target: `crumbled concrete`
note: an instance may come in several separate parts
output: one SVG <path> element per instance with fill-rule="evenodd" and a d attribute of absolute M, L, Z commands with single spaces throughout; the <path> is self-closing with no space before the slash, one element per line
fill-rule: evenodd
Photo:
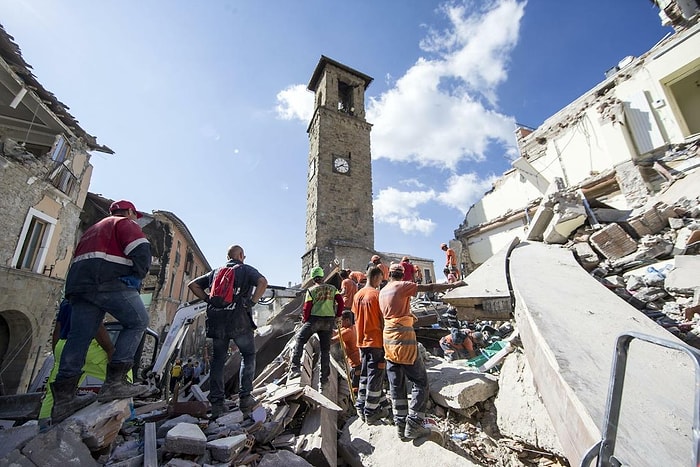
<path fill-rule="evenodd" d="M 525 356 L 520 352 L 514 352 L 506 358 L 501 369 L 499 379 L 499 392 L 494 402 L 497 409 L 497 422 L 500 434 L 523 441 L 538 448 L 563 456 L 563 450 L 556 434 L 550 418 L 535 386 L 531 369 Z"/>
<path fill-rule="evenodd" d="M 280 451 L 267 453 L 263 456 L 257 467 L 276 467 L 280 466 L 291 467 L 309 467 L 313 466 L 301 457 L 289 451 L 281 450 Z"/>
<path fill-rule="evenodd" d="M 214 460 L 222 462 L 231 462 L 243 448 L 247 439 L 246 434 L 242 434 L 234 436 L 218 439 L 206 443 L 206 447 L 210 450 L 211 455 Z"/>
<path fill-rule="evenodd" d="M 167 433 L 165 440 L 165 446 L 166 450 L 176 453 L 185 454 L 203 455 L 206 451 L 207 440 L 205 435 L 197 425 L 189 423 L 179 423 Z"/>
<path fill-rule="evenodd" d="M 190 415 L 184 414 L 175 418 L 167 420 L 160 425 L 157 430 L 157 438 L 163 438 L 167 435 L 168 431 L 180 423 L 187 423 L 196 424 L 198 421 L 198 419 Z"/>
<path fill-rule="evenodd" d="M 21 453 L 28 459 L 36 465 L 44 467 L 64 467 L 68 465 L 93 466 L 99 465 L 93 458 L 88 448 L 83 442 L 80 435 L 73 429 L 69 426 L 59 425 L 46 432 L 36 436 L 21 449 Z"/>
<path fill-rule="evenodd" d="M 220 425 L 225 425 L 227 426 L 236 424 L 240 424 L 244 419 L 243 413 L 239 410 L 234 410 L 221 416 L 215 421 Z"/>
<path fill-rule="evenodd" d="M 18 427 L 13 427 L 6 429 L 0 429 L 0 460 L 13 450 L 20 448 L 33 437 L 37 435 L 39 431 L 38 425 L 35 424 L 31 425 L 25 425 Z"/>
<path fill-rule="evenodd" d="M 479 402 L 484 401 L 498 392 L 498 379 L 493 375 L 480 372 L 473 368 L 467 367 L 463 364 L 443 362 L 431 365 L 426 368 L 428 376 L 431 397 L 438 404 L 457 411 L 464 411 Z M 467 412 L 462 412 L 467 416 Z"/>

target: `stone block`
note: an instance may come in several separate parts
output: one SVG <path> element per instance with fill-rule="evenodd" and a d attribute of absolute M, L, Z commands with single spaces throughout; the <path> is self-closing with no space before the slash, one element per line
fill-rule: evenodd
<path fill-rule="evenodd" d="M 168 431 L 180 423 L 187 423 L 196 424 L 198 421 L 198 419 L 190 415 L 185 414 L 174 418 L 167 420 L 160 425 L 157 430 L 157 438 L 163 438 L 167 435 Z"/>
<path fill-rule="evenodd" d="M 438 404 L 456 411 L 465 411 L 477 403 L 484 401 L 498 392 L 498 381 L 496 377 L 456 363 L 440 363 L 427 368 L 431 398 Z"/>
<path fill-rule="evenodd" d="M 240 424 L 245 418 L 243 414 L 240 410 L 233 410 L 218 418 L 216 421 L 219 425 L 231 426 L 230 425 Z"/>
<path fill-rule="evenodd" d="M 25 443 L 38 434 L 39 430 L 38 425 L 34 424 L 35 425 L 27 425 L 0 430 L 0 459 L 2 458 L 15 449 L 21 449 Z"/>
<path fill-rule="evenodd" d="M 100 465 L 93 458 L 89 449 L 83 442 L 79 433 L 70 425 L 59 425 L 46 432 L 38 434 L 21 449 L 22 454 L 37 466 L 48 467 L 64 467 L 67 465 L 96 466 Z"/>
<path fill-rule="evenodd" d="M 600 262 L 600 259 L 598 255 L 592 248 L 589 243 L 585 242 L 576 242 L 572 248 L 576 257 L 583 268 L 589 271 L 593 270 Z"/>
<path fill-rule="evenodd" d="M 205 435 L 197 425 L 190 423 L 179 423 L 168 432 L 165 438 L 165 447 L 168 451 L 181 454 L 202 455 L 206 452 L 206 447 L 207 441 Z"/>
<path fill-rule="evenodd" d="M 239 454 L 244 447 L 247 439 L 246 434 L 240 434 L 238 435 L 209 441 L 206 445 L 210 452 L 213 460 L 229 463 Z"/>
<path fill-rule="evenodd" d="M 130 399 L 120 399 L 108 403 L 100 404 L 92 404 L 68 418 L 65 422 L 75 424 L 80 431 L 83 441 L 91 451 L 97 451 L 109 445 L 113 442 L 122 426 L 124 420 L 128 418 L 130 414 Z"/>
<path fill-rule="evenodd" d="M 273 453 L 271 452 L 264 455 L 257 467 L 276 467 L 280 466 L 293 467 L 312 467 L 312 464 L 311 464 L 301 457 L 289 451 L 284 450 L 280 450 Z"/>
<path fill-rule="evenodd" d="M 617 224 L 613 223 L 608 225 L 599 231 L 591 235 L 590 242 L 596 249 L 608 259 L 615 259 L 623 257 L 636 251 L 637 249 L 637 243 Z"/>

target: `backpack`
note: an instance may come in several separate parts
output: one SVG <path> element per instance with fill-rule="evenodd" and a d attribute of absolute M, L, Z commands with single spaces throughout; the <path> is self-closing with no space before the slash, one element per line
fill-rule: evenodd
<path fill-rule="evenodd" d="M 233 266 L 225 266 L 220 268 L 216 273 L 212 284 L 210 288 L 209 297 L 209 304 L 216 308 L 229 308 L 234 303 L 235 295 L 234 285 L 235 277 L 235 271 L 241 264 L 237 264 Z"/>

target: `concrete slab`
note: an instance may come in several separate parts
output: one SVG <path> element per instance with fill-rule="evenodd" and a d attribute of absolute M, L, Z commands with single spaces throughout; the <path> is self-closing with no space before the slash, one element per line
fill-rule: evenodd
<path fill-rule="evenodd" d="M 359 457 L 362 465 L 368 467 L 423 467 L 430 465 L 444 467 L 468 467 L 481 465 L 473 462 L 426 439 L 416 440 L 412 442 L 401 442 L 398 438 L 395 426 L 385 425 L 369 426 L 358 418 L 340 435 L 346 442 L 350 443 Z"/>
<path fill-rule="evenodd" d="M 514 249 L 510 258 L 510 274 L 516 298 L 516 320 L 526 354 L 532 369 L 536 386 L 546 406 L 566 455 L 572 465 L 579 465 L 583 455 L 592 445 L 600 440 L 616 338 L 623 332 L 636 331 L 672 341 L 682 345 L 680 341 L 608 290 L 580 267 L 569 250 L 538 243 L 523 242 Z M 624 465 L 691 465 L 692 428 L 695 384 L 693 363 L 684 354 L 634 340 L 630 347 L 616 449 L 615 453 Z M 541 284 L 547 284 L 547 293 L 543 293 Z"/>
<path fill-rule="evenodd" d="M 523 441 L 540 449 L 555 453 L 563 457 L 564 453 L 546 409 L 536 389 L 531 369 L 526 357 L 522 352 L 516 351 L 505 359 L 499 374 L 499 391 L 494 403 L 497 410 L 497 423 L 500 433 L 505 436 Z"/>
<path fill-rule="evenodd" d="M 511 242 L 481 265 L 464 279 L 467 285 L 450 290 L 443 295 L 442 300 L 459 309 L 467 308 L 476 310 L 469 312 L 484 316 L 496 314 L 509 316 L 512 310 L 510 303 L 510 289 L 506 275 L 506 260 L 511 249 L 521 241 L 515 236 Z M 493 304 L 501 304 L 506 303 L 505 310 L 503 306 L 499 306 L 497 310 L 489 306 Z"/>
<path fill-rule="evenodd" d="M 38 425 L 34 424 L 35 425 L 27 425 L 0 430 L 0 459 L 1 459 L 12 451 L 25 445 L 25 443 L 38 434 L 39 430 Z"/>
<path fill-rule="evenodd" d="M 165 447 L 168 451 L 176 453 L 197 455 L 201 455 L 205 453 L 207 440 L 205 435 L 197 425 L 188 423 L 179 423 L 167 433 L 165 440 Z"/>
<path fill-rule="evenodd" d="M 700 287 L 700 256 L 691 256 L 682 255 L 674 257 L 674 269 L 668 272 L 665 283 L 665 288 L 670 291 L 674 292 L 685 293 L 689 295 L 693 294 L 695 289 Z"/>

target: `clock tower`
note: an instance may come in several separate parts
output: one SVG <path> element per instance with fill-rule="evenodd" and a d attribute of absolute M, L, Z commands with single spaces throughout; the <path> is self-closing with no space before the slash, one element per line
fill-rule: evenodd
<path fill-rule="evenodd" d="M 362 73 L 322 55 L 308 85 L 308 89 L 314 93 L 314 112 L 307 130 L 310 144 L 308 163 L 306 229 L 305 253 L 302 258 L 302 278 L 308 278 L 310 269 L 320 265 L 327 274 L 336 264 L 345 268 L 364 271 L 374 251 L 374 231 L 370 139 L 371 125 L 365 119 L 365 91 L 373 79 Z"/>

